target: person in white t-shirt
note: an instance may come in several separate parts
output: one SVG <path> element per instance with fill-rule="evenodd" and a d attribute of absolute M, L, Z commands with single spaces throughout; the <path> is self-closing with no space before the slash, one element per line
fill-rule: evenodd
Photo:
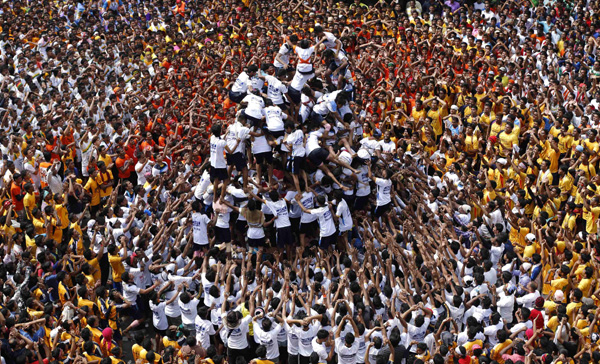
<path fill-rule="evenodd" d="M 290 54 L 292 53 L 294 48 L 298 41 L 298 35 L 292 34 L 281 46 L 274 60 L 273 64 L 277 71 L 281 69 L 287 70 L 289 67 L 290 58 Z"/>
<path fill-rule="evenodd" d="M 344 193 L 340 190 L 335 190 L 333 194 L 334 202 L 336 206 L 336 210 L 335 214 L 338 224 L 338 229 L 342 240 L 345 245 L 347 242 L 347 238 L 348 232 L 352 230 L 353 225 L 353 221 L 351 213 L 348 204 L 344 198 Z"/>
<path fill-rule="evenodd" d="M 224 152 L 232 153 L 236 149 L 240 142 L 240 138 L 237 139 L 234 149 L 228 147 L 226 140 L 221 138 L 222 128 L 221 124 L 216 124 L 211 127 L 210 150 L 210 162 L 211 166 L 210 173 L 211 180 L 213 181 L 214 190 L 216 192 L 221 181 L 223 184 L 220 196 L 216 193 L 215 193 L 213 198 L 215 202 L 219 197 L 224 199 L 226 188 L 229 182 L 229 176 L 227 173 L 227 164 L 225 158 Z"/>
<path fill-rule="evenodd" d="M 304 132 L 300 126 L 297 130 L 294 122 L 288 120 L 285 124 L 285 128 L 286 136 L 283 142 L 282 149 L 285 147 L 288 151 L 287 157 L 286 170 L 292 174 L 296 190 L 299 190 L 299 175 L 301 175 L 306 184 L 307 176 L 303 169 L 305 160 L 306 151 L 304 146 L 305 140 Z"/>
<path fill-rule="evenodd" d="M 331 246 L 335 246 L 337 239 L 337 231 L 333 215 L 333 207 L 328 203 L 323 195 L 318 195 L 315 200 L 318 208 L 308 209 L 301 203 L 302 196 L 298 193 L 295 197 L 302 211 L 309 214 L 318 216 L 319 220 L 320 236 L 319 245 L 321 249 L 326 250 Z"/>
<path fill-rule="evenodd" d="M 266 359 L 271 361 L 278 362 L 280 354 L 279 349 L 278 340 L 277 340 L 281 326 L 276 323 L 274 325 L 270 318 L 264 316 L 262 312 L 260 314 L 253 317 L 253 323 L 254 339 L 257 344 L 266 347 Z M 262 322 L 258 322 L 259 319 Z"/>
<path fill-rule="evenodd" d="M 321 328 L 320 320 L 322 319 L 322 315 L 316 315 L 308 317 L 304 315 L 299 316 L 295 319 L 287 318 L 287 324 L 290 325 L 290 331 L 298 337 L 298 344 L 299 363 L 307 363 L 313 351 L 312 346 L 312 342 Z M 305 317 L 302 319 L 299 317 Z"/>
<path fill-rule="evenodd" d="M 424 341 L 433 311 L 429 309 L 424 307 L 421 301 L 417 306 L 413 306 L 399 316 L 400 322 L 405 329 L 406 329 L 408 334 L 405 342 L 407 346 L 413 341 L 420 342 Z M 420 309 L 424 314 L 416 317 L 414 321 L 414 325 L 406 321 L 406 318 L 410 313 L 418 309 Z M 416 347 L 417 346 L 413 345 L 410 350 L 414 353 L 416 353 Z"/>
<path fill-rule="evenodd" d="M 227 152 L 226 157 L 228 168 L 227 175 L 231 175 L 234 166 L 238 174 L 241 173 L 243 177 L 243 187 L 247 186 L 248 180 L 248 168 L 246 154 L 246 145 L 245 141 L 250 137 L 250 130 L 246 125 L 247 118 L 245 113 L 241 113 L 236 117 L 236 121 L 229 127 L 225 140 L 232 153 Z"/>
<path fill-rule="evenodd" d="M 314 71 L 312 63 L 312 55 L 322 42 L 320 41 L 314 46 L 310 46 L 310 43 L 308 39 L 302 39 L 294 49 L 294 51 L 298 57 L 298 61 L 295 74 L 288 88 L 288 100 L 292 103 L 291 108 L 291 114 L 293 118 L 297 117 L 299 108 L 301 101 L 301 92 L 304 86 L 314 75 Z"/>
<path fill-rule="evenodd" d="M 134 276 L 129 272 L 124 272 L 121 276 L 122 281 L 123 285 L 123 297 L 132 304 L 130 308 L 131 312 L 131 316 L 134 320 L 124 332 L 133 329 L 137 327 L 144 322 L 145 318 L 142 310 L 138 304 L 137 299 L 139 295 L 144 295 L 149 293 L 153 291 L 161 282 L 156 281 L 153 285 L 145 289 L 141 289 L 141 288 L 137 286 L 134 280 Z"/>
<path fill-rule="evenodd" d="M 170 305 L 176 300 L 179 295 L 179 293 L 184 286 L 180 284 L 177 288 L 177 294 L 174 294 L 171 298 L 166 301 L 161 301 L 160 298 L 165 291 L 173 286 L 173 282 L 168 282 L 168 284 L 165 284 L 158 292 L 154 291 L 150 292 L 149 306 L 152 313 L 152 317 L 153 325 L 157 332 L 156 339 L 159 343 L 165 335 L 168 327 L 169 326 L 167 317 L 165 313 L 166 306 Z"/>
<path fill-rule="evenodd" d="M 202 210 L 199 200 L 192 203 L 192 208 L 193 212 L 191 216 L 192 221 L 193 237 L 193 248 L 195 253 L 204 250 L 208 247 L 210 241 L 208 235 L 208 226 L 211 225 L 211 218 L 200 210 Z"/>
<path fill-rule="evenodd" d="M 277 246 L 281 248 L 288 246 L 294 243 L 294 238 L 292 232 L 291 223 L 289 217 L 289 212 L 286 199 L 281 199 L 279 193 L 275 190 L 269 192 L 270 201 L 263 199 L 251 192 L 250 195 L 255 199 L 266 205 L 271 211 L 274 218 L 266 224 L 274 223 L 277 230 Z"/>
<path fill-rule="evenodd" d="M 316 25 L 313 32 L 315 36 L 315 38 L 319 40 L 319 42 L 325 45 L 327 49 L 335 49 L 336 56 L 343 46 L 340 40 L 336 38 L 334 34 L 327 32 L 323 30 L 322 26 Z"/>
<path fill-rule="evenodd" d="M 221 308 L 221 314 L 224 324 L 223 329 L 225 344 L 227 348 L 227 353 L 228 361 L 235 363 L 238 357 L 244 357 L 248 362 L 251 358 L 252 354 L 249 349 L 249 345 L 247 337 L 249 330 L 249 326 L 252 320 L 252 316 L 248 315 L 242 318 L 242 313 L 237 310 L 227 312 L 226 308 L 229 305 L 223 304 Z M 236 266 L 235 264 L 230 268 L 226 287 L 230 287 L 231 277 Z M 254 312 L 254 293 L 251 295 L 249 311 Z M 224 296 L 224 302 L 227 302 L 230 293 L 226 289 Z"/>
<path fill-rule="evenodd" d="M 258 66 L 254 65 L 249 65 L 246 72 L 240 73 L 237 78 L 232 84 L 231 88 L 229 92 L 229 96 L 230 100 L 236 103 L 240 103 L 246 95 L 247 91 L 251 88 L 251 78 L 255 76 L 258 70 Z"/>
<path fill-rule="evenodd" d="M 326 329 L 322 329 L 317 332 L 317 336 L 313 339 L 312 344 L 313 352 L 317 354 L 319 358 L 319 364 L 324 364 L 332 360 L 335 353 L 334 347 L 334 340 L 332 340 L 330 333 Z"/>
<path fill-rule="evenodd" d="M 211 345 L 210 342 L 210 337 L 216 334 L 216 331 L 210 319 L 210 307 L 205 306 L 198 309 L 198 314 L 195 319 L 195 325 L 196 339 L 198 343 L 202 345 L 203 348 L 207 348 Z"/>
<path fill-rule="evenodd" d="M 258 77 L 262 79 L 268 83 L 267 90 L 266 98 L 271 101 L 273 105 L 281 106 L 285 105 L 284 95 L 287 94 L 288 90 L 287 86 L 281 81 L 285 80 L 287 73 L 286 69 L 278 69 L 275 77 L 267 74 L 263 75 L 258 74 Z"/>
<path fill-rule="evenodd" d="M 357 355 L 359 348 L 359 342 L 355 339 L 359 335 L 359 331 L 354 321 L 350 315 L 343 317 L 335 332 L 335 351 L 338 356 L 338 364 L 356 364 L 358 359 Z M 344 325 L 350 323 L 354 332 L 355 333 L 347 332 L 344 337 L 340 337 Z"/>
<path fill-rule="evenodd" d="M 181 311 L 181 315 L 183 327 L 189 330 L 192 336 L 195 336 L 195 319 L 197 315 L 197 307 L 199 302 L 199 298 L 193 296 L 186 290 L 179 295 L 178 303 Z M 187 289 L 188 284 L 186 281 L 184 285 Z"/>
<path fill-rule="evenodd" d="M 267 99 L 265 103 L 266 105 L 264 112 L 266 121 L 266 125 L 268 130 L 270 134 L 277 142 L 277 144 L 281 144 L 281 140 L 282 141 L 285 134 L 284 126 L 284 122 L 288 117 L 288 115 L 282 111 L 280 107 L 273 104 L 271 100 Z"/>
<path fill-rule="evenodd" d="M 374 212 L 374 217 L 379 218 L 392 208 L 392 183 L 391 179 L 394 173 L 389 169 L 385 169 L 383 178 L 380 178 L 373 176 L 370 164 L 369 162 L 369 172 L 368 176 L 377 186 L 377 191 L 376 208 Z"/>

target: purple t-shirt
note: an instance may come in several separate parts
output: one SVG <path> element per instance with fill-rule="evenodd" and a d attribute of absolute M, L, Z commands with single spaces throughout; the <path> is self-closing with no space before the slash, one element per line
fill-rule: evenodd
<path fill-rule="evenodd" d="M 451 0 L 447 0 L 444 4 L 450 7 L 452 12 L 454 12 L 458 9 L 459 9 L 461 5 L 460 4 L 458 1 Z"/>

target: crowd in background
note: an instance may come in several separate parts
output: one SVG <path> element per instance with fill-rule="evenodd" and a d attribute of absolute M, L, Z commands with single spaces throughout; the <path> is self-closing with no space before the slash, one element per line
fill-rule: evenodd
<path fill-rule="evenodd" d="M 599 196 L 600 58 L 600 2 L 591 0 L 453 0 L 395 1 L 137 0 L 12 0 L 0 4 L 0 355 L 3 364 L 358 364 L 600 364 Z"/>

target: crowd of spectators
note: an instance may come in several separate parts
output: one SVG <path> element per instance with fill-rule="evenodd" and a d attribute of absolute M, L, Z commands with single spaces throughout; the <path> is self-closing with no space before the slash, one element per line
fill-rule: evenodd
<path fill-rule="evenodd" d="M 420 1 L 252 0 L 90 0 L 9 0 L 0 4 L 0 355 L 3 364 L 425 364 L 600 364 L 599 194 L 600 60 L 600 0 L 428 0 Z"/>

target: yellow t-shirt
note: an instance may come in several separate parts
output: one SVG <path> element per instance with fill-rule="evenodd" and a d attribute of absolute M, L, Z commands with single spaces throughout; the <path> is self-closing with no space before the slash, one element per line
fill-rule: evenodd
<path fill-rule="evenodd" d="M 519 140 L 518 139 L 518 134 L 513 131 L 511 134 L 507 134 L 507 133 L 503 131 L 503 132 L 499 134 L 499 139 L 500 143 L 503 147 L 500 152 L 501 155 L 506 155 L 507 151 L 508 150 L 512 149 L 514 145 L 518 145 Z"/>
<path fill-rule="evenodd" d="M 84 188 L 87 191 L 92 195 L 92 200 L 91 198 L 90 206 L 95 206 L 100 204 L 100 194 L 99 187 L 97 183 L 94 179 L 90 178 L 86 184 Z"/>
<path fill-rule="evenodd" d="M 502 355 L 500 353 L 501 351 L 512 343 L 512 340 L 508 339 L 505 342 L 496 344 L 492 349 L 490 353 L 490 357 L 491 359 L 496 361 L 500 364 L 504 364 L 504 359 L 502 359 Z M 507 353 L 508 353 L 512 350 L 509 349 Z"/>
<path fill-rule="evenodd" d="M 597 231 L 597 226 L 596 222 L 598 218 L 600 215 L 600 206 L 595 206 L 597 207 L 593 207 L 590 209 L 585 208 L 584 206 L 582 218 L 586 221 L 586 232 L 589 234 L 595 234 Z"/>
<path fill-rule="evenodd" d="M 113 271 L 113 281 L 118 283 L 122 281 L 121 276 L 125 271 L 125 269 L 121 259 L 121 256 L 118 254 L 113 254 L 115 255 L 110 254 L 109 257 L 109 261 Z"/>
<path fill-rule="evenodd" d="M 96 184 L 97 182 L 100 198 L 102 198 L 110 196 L 113 190 L 112 186 L 106 187 L 108 188 L 102 189 L 100 186 L 104 183 L 108 183 L 113 180 L 113 176 L 112 171 L 108 170 L 107 169 L 106 173 L 101 173 L 103 172 L 99 171 L 96 178 Z"/>
<path fill-rule="evenodd" d="M 23 199 L 23 203 L 24 207 L 28 210 L 30 216 L 32 212 L 32 210 L 36 207 L 36 203 L 35 194 L 26 193 L 25 197 Z"/>

